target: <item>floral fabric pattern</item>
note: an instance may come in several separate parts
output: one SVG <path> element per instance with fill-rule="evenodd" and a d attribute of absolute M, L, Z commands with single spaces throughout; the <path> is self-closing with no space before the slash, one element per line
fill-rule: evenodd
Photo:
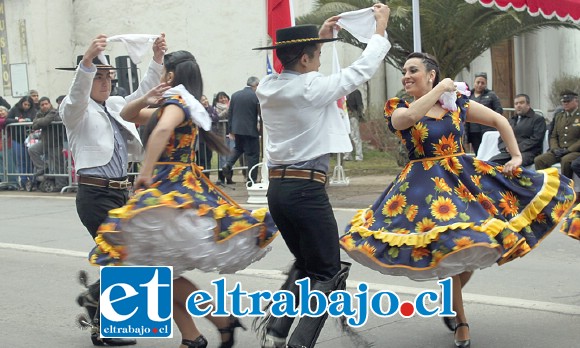
<path fill-rule="evenodd" d="M 403 275 L 413 279 L 422 280 L 446 277 L 466 271 L 487 267 L 496 262 L 502 264 L 527 253 L 546 237 L 570 209 L 575 198 L 571 181 L 552 169 L 534 172 L 520 168 L 509 175 L 502 174 L 503 166 L 466 156 L 461 142 L 469 100 L 458 93 L 457 111 L 448 111 L 440 117 L 425 116 L 409 129 L 396 131 L 391 123 L 391 114 L 399 107 L 410 107 L 407 103 L 397 98 L 390 99 L 385 106 L 386 126 L 398 136 L 406 147 L 411 160 L 373 205 L 358 212 L 349 223 L 340 241 L 342 248 L 354 259 L 362 264 L 386 274 Z"/>
<path fill-rule="evenodd" d="M 129 220 L 139 218 L 141 214 L 148 214 L 149 210 L 159 208 L 192 209 L 199 218 L 210 219 L 215 226 L 213 230 L 213 243 L 224 243 L 238 235 L 247 232 L 256 233 L 255 246 L 259 249 L 263 249 L 274 239 L 278 232 L 276 227 L 266 208 L 250 211 L 243 209 L 209 180 L 195 163 L 194 145 L 199 132 L 193 123 L 183 99 L 178 96 L 165 99 L 164 105 L 151 117 L 162 117 L 164 107 L 168 105 L 177 105 L 184 111 L 186 116 L 183 122 L 175 128 L 155 168 L 152 186 L 137 193 L 122 207 L 110 211 L 107 220 L 100 226 L 96 239 L 97 245 L 89 255 L 90 263 L 97 265 L 122 264 L 127 256 L 126 238 L 123 237 L 123 224 Z"/>
<path fill-rule="evenodd" d="M 575 239 L 580 240 L 580 203 L 574 207 L 570 213 L 566 218 L 561 228 L 562 232 Z M 556 212 L 557 214 L 561 212 Z"/>

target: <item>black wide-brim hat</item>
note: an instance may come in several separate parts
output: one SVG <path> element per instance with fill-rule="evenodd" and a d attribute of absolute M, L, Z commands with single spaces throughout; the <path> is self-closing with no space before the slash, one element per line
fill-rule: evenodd
<path fill-rule="evenodd" d="M 98 57 L 95 57 L 92 62 L 96 67 L 99 70 L 105 69 L 108 70 L 115 70 L 128 69 L 128 67 L 124 68 L 116 68 L 109 64 L 104 64 L 100 61 Z M 84 56 L 81 55 L 77 56 L 77 66 L 73 67 L 55 68 L 57 70 L 72 71 L 76 71 L 79 65 L 83 58 L 83 57 Z M 107 61 L 110 62 L 110 58 L 109 55 L 105 55 Z"/>
<path fill-rule="evenodd" d="M 339 38 L 323 39 L 319 38 L 318 30 L 315 25 L 299 25 L 294 27 L 283 28 L 276 31 L 276 43 L 272 46 L 253 48 L 255 50 L 277 49 L 297 45 L 313 43 L 321 43 L 339 40 Z"/>

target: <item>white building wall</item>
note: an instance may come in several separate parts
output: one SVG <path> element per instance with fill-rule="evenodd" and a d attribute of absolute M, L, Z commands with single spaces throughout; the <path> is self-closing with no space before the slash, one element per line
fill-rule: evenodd
<path fill-rule="evenodd" d="M 263 77 L 267 51 L 254 51 L 250 49 L 268 44 L 266 16 L 266 0 L 221 0 L 217 1 L 141 0 L 128 1 L 108 0 L 4 0 L 10 59 L 10 63 L 28 63 L 29 88 L 38 89 L 40 93 L 53 99 L 68 92 L 72 73 L 54 70 L 55 67 L 74 66 L 77 55 L 82 55 L 93 37 L 101 33 L 112 35 L 126 33 L 166 33 L 169 51 L 184 49 L 192 52 L 199 61 L 203 73 L 205 94 L 210 97 L 222 90 L 230 95 L 244 86 L 247 78 L 252 75 Z M 529 93 L 534 107 L 546 111 L 552 109 L 547 96 L 551 81 L 562 73 L 580 75 L 580 32 L 569 29 L 547 29 L 516 39 L 516 92 Z M 367 85 L 361 88 L 373 115 L 380 115 L 386 99 L 394 96 L 401 88 L 401 71 L 385 64 Z M 485 71 L 489 72 L 489 86 L 493 88 L 490 54 L 488 50 L 473 63 L 455 78 L 472 84 L 475 72 Z M 361 50 L 346 44 L 337 43 L 341 66 L 347 66 L 360 55 Z M 312 10 L 314 0 L 293 0 L 295 16 L 299 16 Z M 326 74 L 332 72 L 331 45 L 327 44 L 323 51 L 321 72 Z M 121 43 L 110 44 L 106 53 L 113 57 L 126 54 Z M 139 67 L 142 75 L 152 54 L 148 53 Z M 25 35 L 20 32 L 22 20 L 26 29 Z M 6 96 L 10 103 L 15 103 L 17 99 Z"/>

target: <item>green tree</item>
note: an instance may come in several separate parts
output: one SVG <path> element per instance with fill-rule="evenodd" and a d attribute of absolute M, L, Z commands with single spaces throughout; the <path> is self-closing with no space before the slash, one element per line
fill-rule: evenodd
<path fill-rule="evenodd" d="M 580 27 L 570 22 L 562 22 L 555 19 L 546 19 L 540 16 L 532 17 L 526 12 L 518 12 L 511 10 L 506 12 L 493 8 L 486 8 L 478 4 L 469 4 L 462 0 L 422 0 L 420 4 L 422 51 L 435 55 L 440 63 L 442 76 L 454 78 L 463 68 L 467 68 L 472 61 L 492 46 L 507 39 L 544 28 L 553 27 L 580 29 Z M 391 65 L 398 69 L 404 64 L 406 56 L 413 51 L 412 0 L 391 0 L 380 2 L 387 3 L 391 9 L 391 16 L 387 30 L 392 47 L 385 59 Z M 343 1 L 317 0 L 312 12 L 296 19 L 297 24 L 321 24 L 329 17 L 344 12 L 370 7 L 377 1 L 369 0 L 349 0 Z M 343 30 L 338 34 L 345 42 L 361 48 L 366 46 Z"/>

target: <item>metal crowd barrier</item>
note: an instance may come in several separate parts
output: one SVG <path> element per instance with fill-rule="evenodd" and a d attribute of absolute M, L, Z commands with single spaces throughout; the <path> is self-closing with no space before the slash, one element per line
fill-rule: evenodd
<path fill-rule="evenodd" d="M 8 124 L 2 132 L 2 187 L 10 189 L 20 189 L 29 191 L 38 190 L 45 192 L 63 192 L 73 188 L 74 178 L 74 171 L 67 140 L 65 126 L 60 122 L 54 122 L 41 129 L 33 129 L 31 121 Z"/>
<path fill-rule="evenodd" d="M 4 189 L 51 192 L 75 190 L 77 186 L 73 159 L 66 136 L 66 129 L 61 121 L 51 123 L 48 127 L 38 130 L 32 129 L 32 122 L 23 122 L 6 125 L 5 129 L 1 131 L 2 141 L 2 151 L 0 151 L 0 189 Z M 199 141 L 196 145 L 196 164 L 203 167 L 203 172 L 214 181 L 218 179 L 217 174 L 226 163 L 227 155 L 219 155 L 209 149 L 205 143 Z M 139 171 L 139 163 L 133 163 L 129 169 L 129 176 L 136 177 Z M 233 167 L 233 171 L 247 171 L 243 156 L 238 161 L 239 165 Z M 224 141 L 233 152 L 234 141 L 224 136 Z"/>

